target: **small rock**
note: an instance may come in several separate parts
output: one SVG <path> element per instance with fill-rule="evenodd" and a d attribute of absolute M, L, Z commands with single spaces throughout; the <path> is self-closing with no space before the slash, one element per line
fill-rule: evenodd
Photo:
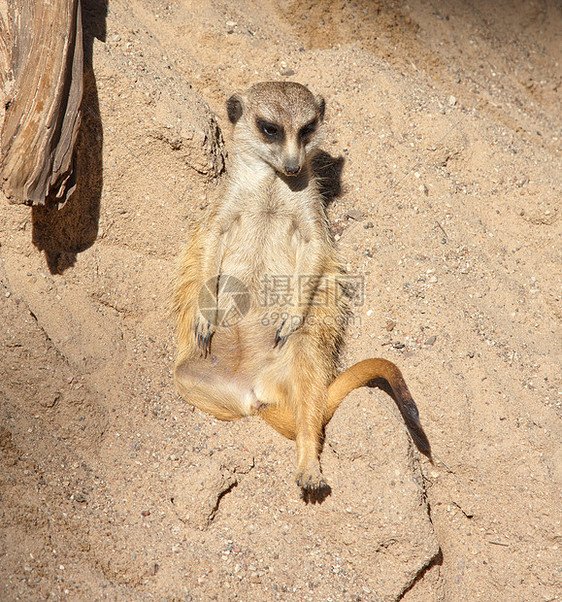
<path fill-rule="evenodd" d="M 386 325 L 385 327 L 388 332 L 392 332 L 396 325 L 396 322 L 392 320 L 388 319 L 390 320 L 387 320 Z"/>
<path fill-rule="evenodd" d="M 143 510 L 141 513 L 142 516 L 145 517 L 149 516 L 150 514 L 150 510 Z"/>
<path fill-rule="evenodd" d="M 435 342 L 436 340 L 436 336 L 434 335 L 430 337 L 425 341 L 425 345 L 430 346 L 432 346 Z"/>
<path fill-rule="evenodd" d="M 361 211 L 353 209 L 349 211 L 348 211 L 346 215 L 347 219 L 352 219 L 356 221 L 363 221 L 365 218 L 365 213 Z"/>
<path fill-rule="evenodd" d="M 401 349 L 405 348 L 405 344 L 400 342 L 396 342 L 391 346 L 395 349 Z"/>
<path fill-rule="evenodd" d="M 452 107 L 456 105 L 457 101 L 456 97 L 452 95 L 451 95 L 448 100 L 448 105 Z"/>
<path fill-rule="evenodd" d="M 148 569 L 147 573 L 149 576 L 153 576 L 156 575 L 159 570 L 159 564 L 155 563 Z"/>
<path fill-rule="evenodd" d="M 374 228 L 374 226 L 373 222 L 368 221 L 364 226 L 363 225 L 364 229 L 370 229 Z"/>
<path fill-rule="evenodd" d="M 293 69 L 289 69 L 281 72 L 281 76 L 288 77 L 294 76 L 295 75 L 295 71 Z"/>
<path fill-rule="evenodd" d="M 332 226 L 332 230 L 335 236 L 337 237 L 342 235 L 344 231 L 344 227 L 341 223 L 335 222 Z"/>
<path fill-rule="evenodd" d="M 55 406 L 58 401 L 59 401 L 61 396 L 60 392 L 55 392 L 53 396 L 42 399 L 40 402 L 43 407 L 51 408 Z"/>

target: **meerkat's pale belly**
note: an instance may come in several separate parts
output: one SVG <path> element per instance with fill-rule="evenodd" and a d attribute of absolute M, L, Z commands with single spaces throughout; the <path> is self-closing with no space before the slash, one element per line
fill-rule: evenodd
<path fill-rule="evenodd" d="M 302 252 L 303 242 L 297 226 L 296 214 L 276 212 L 265 212 L 245 215 L 235 222 L 222 240 L 223 248 L 221 267 L 221 273 L 238 278 L 252 291 L 258 291 L 268 279 L 272 279 L 279 285 L 291 286 L 290 279 L 295 274 L 298 255 Z"/>

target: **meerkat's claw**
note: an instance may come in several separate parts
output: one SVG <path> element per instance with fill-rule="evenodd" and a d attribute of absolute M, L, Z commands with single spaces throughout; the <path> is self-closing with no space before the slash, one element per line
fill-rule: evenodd
<path fill-rule="evenodd" d="M 201 356 L 205 358 L 209 355 L 211 347 L 211 340 L 214 333 L 214 330 L 208 321 L 205 326 L 201 326 L 200 322 L 201 321 L 197 320 L 195 326 L 195 336 L 197 344 L 201 352 Z"/>
<path fill-rule="evenodd" d="M 274 348 L 278 347 L 281 349 L 286 342 L 289 336 L 295 332 L 300 326 L 302 322 L 299 317 L 298 324 L 295 326 L 293 325 L 294 317 L 292 317 L 291 320 L 285 319 L 281 324 L 277 330 L 274 341 Z"/>
<path fill-rule="evenodd" d="M 290 334 L 290 333 L 284 336 L 280 336 L 281 328 L 281 327 L 277 330 L 274 341 L 274 346 L 272 347 L 277 348 L 278 346 L 280 350 L 281 349 L 285 343 Z"/>
<path fill-rule="evenodd" d="M 297 474 L 296 481 L 297 485 L 304 490 L 311 491 L 316 491 L 328 488 L 329 487 L 322 474 L 319 470 L 317 474 L 313 474 L 307 471 L 304 471 Z"/>

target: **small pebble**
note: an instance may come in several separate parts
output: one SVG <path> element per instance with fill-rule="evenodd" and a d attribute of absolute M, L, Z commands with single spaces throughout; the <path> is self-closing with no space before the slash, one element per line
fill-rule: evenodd
<path fill-rule="evenodd" d="M 159 564 L 155 563 L 149 568 L 148 573 L 149 575 L 154 576 L 159 570 Z"/>
<path fill-rule="evenodd" d="M 430 337 L 425 341 L 425 345 L 430 346 L 432 346 L 435 342 L 436 340 L 436 336 L 434 335 Z"/>
<path fill-rule="evenodd" d="M 365 213 L 359 210 L 351 209 L 353 210 L 348 211 L 346 215 L 347 219 L 352 219 L 356 221 L 363 221 L 365 218 Z"/>
<path fill-rule="evenodd" d="M 386 325 L 385 327 L 388 332 L 390 332 L 395 328 L 396 324 L 396 322 L 392 320 L 387 320 Z"/>

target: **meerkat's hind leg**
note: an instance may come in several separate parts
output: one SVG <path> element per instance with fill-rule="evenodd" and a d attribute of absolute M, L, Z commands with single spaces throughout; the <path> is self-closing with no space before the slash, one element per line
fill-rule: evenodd
<path fill-rule="evenodd" d="M 320 468 L 319 455 L 323 436 L 324 398 L 327 394 L 327 387 L 322 387 L 323 377 L 313 368 L 314 364 L 306 344 L 295 345 L 296 341 L 292 341 L 282 352 L 284 356 L 282 362 L 269 367 L 254 384 L 254 389 L 261 403 L 257 414 L 284 436 L 295 441 L 297 449 L 297 470 L 295 476 L 298 485 L 304 490 L 315 491 L 328 487 Z"/>
<path fill-rule="evenodd" d="M 317 413 L 315 407 L 305 407 L 309 405 L 305 403 L 297 412 L 298 417 L 296 422 L 297 468 L 295 478 L 297 485 L 303 489 L 312 491 L 327 488 L 328 486 L 321 469 L 319 457 L 322 443 L 322 425 L 321 418 L 313 415 Z"/>
<path fill-rule="evenodd" d="M 323 489 L 328 486 L 322 474 L 320 463 L 320 455 L 323 437 L 323 411 L 328 390 L 323 385 L 322 376 L 311 369 L 314 364 L 311 358 L 306 357 L 306 352 L 302 358 L 298 353 L 294 359 L 296 365 L 301 365 L 300 373 L 297 373 L 295 385 L 292 392 L 293 396 L 292 403 L 295 415 L 295 436 L 297 451 L 297 462 L 296 481 L 299 486 L 306 490 L 314 490 Z M 308 369 L 302 369 L 302 364 L 307 365 Z"/>
<path fill-rule="evenodd" d="M 189 359 L 178 364 L 175 369 L 174 376 L 177 388 L 182 397 L 197 408 L 210 414 L 221 420 L 229 421 L 256 414 L 262 405 L 258 399 L 252 387 L 227 369 L 214 365 L 210 361 L 202 359 Z"/>

